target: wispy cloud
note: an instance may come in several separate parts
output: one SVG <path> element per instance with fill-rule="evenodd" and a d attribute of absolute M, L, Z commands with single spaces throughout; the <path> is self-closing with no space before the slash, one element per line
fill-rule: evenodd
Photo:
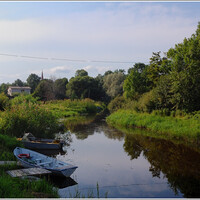
<path fill-rule="evenodd" d="M 36 17 L 23 17 L 23 12 L 17 19 L 6 17 L 0 18 L 0 53 L 8 53 L 52 58 L 53 57 L 73 59 L 94 60 L 111 60 L 141 62 L 147 62 L 154 51 L 166 51 L 177 43 L 182 41 L 185 37 L 189 37 L 194 33 L 200 16 L 200 12 L 193 13 L 194 6 L 189 8 L 178 6 L 184 4 L 162 3 L 150 3 L 122 2 L 116 3 L 108 2 L 103 6 L 87 10 L 86 6 L 84 12 L 80 12 L 76 10 L 72 12 L 65 12 L 59 13 L 58 5 L 53 13 L 45 16 L 45 10 L 42 11 L 43 14 Z M 98 73 L 103 73 L 108 70 L 114 70 L 117 68 L 128 68 L 133 66 L 131 65 L 104 64 L 94 63 L 90 64 L 86 63 L 71 63 L 63 62 L 59 63 L 51 60 L 45 61 L 38 61 L 22 58 L 6 58 L 0 57 L 0 66 L 7 67 L 8 74 L 13 74 L 17 71 L 12 69 L 24 65 L 23 71 L 19 72 L 23 74 L 25 67 L 28 67 L 27 74 L 31 71 L 36 71 L 40 74 L 44 65 L 45 74 L 63 76 L 73 76 L 76 70 L 82 68 L 86 69 L 92 77 Z M 13 61 L 20 59 L 19 66 Z M 70 2 L 66 2 L 65 6 L 67 7 Z M 200 3 L 194 5 L 200 7 Z M 29 63 L 35 61 L 35 65 Z M 12 65 L 8 64 L 12 61 Z M 86 4 L 83 4 L 83 9 Z M 1 73 L 5 73 L 5 70 Z"/>

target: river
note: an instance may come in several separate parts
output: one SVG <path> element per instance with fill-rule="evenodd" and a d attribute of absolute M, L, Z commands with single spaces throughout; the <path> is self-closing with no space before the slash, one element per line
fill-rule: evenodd
<path fill-rule="evenodd" d="M 66 154 L 57 154 L 57 159 L 74 164 L 78 166 L 77 170 L 73 173 L 68 183 L 63 187 L 58 190 L 60 197 L 85 197 L 132 198 L 143 198 L 148 197 L 152 198 L 193 197 L 200 197 L 200 151 L 182 144 L 178 144 L 162 139 L 157 139 L 141 135 L 133 130 L 126 134 L 109 127 L 104 120 L 98 120 L 86 125 L 82 125 L 71 130 L 71 141 L 70 146 L 66 148 Z"/>

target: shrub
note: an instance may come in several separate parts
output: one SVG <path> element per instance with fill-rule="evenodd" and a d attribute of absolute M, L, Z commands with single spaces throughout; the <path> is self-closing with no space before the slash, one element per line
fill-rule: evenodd
<path fill-rule="evenodd" d="M 123 108 L 125 103 L 126 103 L 126 101 L 124 97 L 122 96 L 118 96 L 112 100 L 108 105 L 108 108 L 111 113 L 117 111 L 119 109 Z"/>
<path fill-rule="evenodd" d="M 138 110 L 143 111 L 141 112 L 146 112 L 151 113 L 156 107 L 157 102 L 154 92 L 154 90 L 150 90 L 152 91 L 143 94 L 138 101 Z"/>
<path fill-rule="evenodd" d="M 25 103 L 34 103 L 34 104 L 38 103 L 37 100 L 38 102 L 38 98 L 35 98 L 31 95 L 26 94 L 22 94 L 18 96 L 11 100 L 11 104 L 12 106 L 15 105 L 19 105 Z"/>
<path fill-rule="evenodd" d="M 1 93 L 0 96 L 0 110 L 3 111 L 7 108 L 9 107 L 9 98 L 3 93 Z"/>
<path fill-rule="evenodd" d="M 5 111 L 0 114 L 0 129 L 1 133 L 13 136 L 17 136 L 17 137 L 21 136 L 26 132 L 30 132 L 34 134 L 36 136 L 49 136 L 56 132 L 58 132 L 58 128 L 59 128 L 57 119 L 53 115 L 53 114 L 40 106 L 37 105 L 32 103 L 25 103 L 18 105 L 14 106 L 9 110 Z"/>

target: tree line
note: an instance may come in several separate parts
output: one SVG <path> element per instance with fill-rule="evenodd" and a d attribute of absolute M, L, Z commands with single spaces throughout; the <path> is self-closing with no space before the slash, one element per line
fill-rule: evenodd
<path fill-rule="evenodd" d="M 42 100 L 65 99 L 81 99 L 88 98 L 109 103 L 110 101 L 116 104 L 129 101 L 137 102 L 137 109 L 146 112 L 152 112 L 152 110 L 157 110 L 168 109 L 169 111 L 178 110 L 183 110 L 187 112 L 191 112 L 200 110 L 200 23 L 198 23 L 196 32 L 189 38 L 185 38 L 182 43 L 176 44 L 174 48 L 170 48 L 167 52 L 161 54 L 161 52 L 153 52 L 153 54 L 148 65 L 141 63 L 137 63 L 127 71 L 127 75 L 123 69 L 119 69 L 114 71 L 106 71 L 103 75 L 99 74 L 95 78 L 88 76 L 88 72 L 83 69 L 77 70 L 74 77 L 69 79 L 65 78 L 55 80 L 47 79 L 41 80 L 41 78 L 35 74 L 30 74 L 25 83 L 18 79 L 13 84 L 1 84 L 0 91 L 6 93 L 9 85 L 18 86 L 30 86 L 32 95 Z"/>
<path fill-rule="evenodd" d="M 104 75 L 99 75 L 95 78 L 88 76 L 88 72 L 84 69 L 76 70 L 75 76 L 69 79 L 65 78 L 57 79 L 56 80 L 50 79 L 45 79 L 41 80 L 39 76 L 35 74 L 30 74 L 25 82 L 23 82 L 19 79 L 15 80 L 12 84 L 6 83 L 8 84 L 2 83 L 0 86 L 0 92 L 7 94 L 7 90 L 9 86 L 27 86 L 31 87 L 31 92 L 33 96 L 38 98 L 43 101 L 51 100 L 70 99 L 83 99 L 88 98 L 99 101 L 108 102 L 112 99 L 119 95 L 123 95 L 123 83 L 125 79 L 126 75 L 124 70 L 120 69 L 121 70 L 109 71 L 105 72 Z"/>

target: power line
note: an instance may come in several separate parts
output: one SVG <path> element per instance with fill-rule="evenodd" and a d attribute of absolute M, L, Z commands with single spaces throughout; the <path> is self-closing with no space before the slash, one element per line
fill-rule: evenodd
<path fill-rule="evenodd" d="M 83 60 L 77 59 L 61 58 L 56 58 L 40 57 L 34 56 L 22 55 L 10 54 L 0 53 L 0 56 L 5 56 L 14 57 L 21 58 L 34 59 L 45 60 L 60 61 L 77 62 L 85 62 L 90 63 L 88 62 L 101 63 L 119 63 L 124 64 L 122 63 L 131 64 L 138 63 L 140 62 L 125 61 L 121 61 L 105 60 Z M 146 62 L 142 62 L 146 64 L 148 63 Z"/>

